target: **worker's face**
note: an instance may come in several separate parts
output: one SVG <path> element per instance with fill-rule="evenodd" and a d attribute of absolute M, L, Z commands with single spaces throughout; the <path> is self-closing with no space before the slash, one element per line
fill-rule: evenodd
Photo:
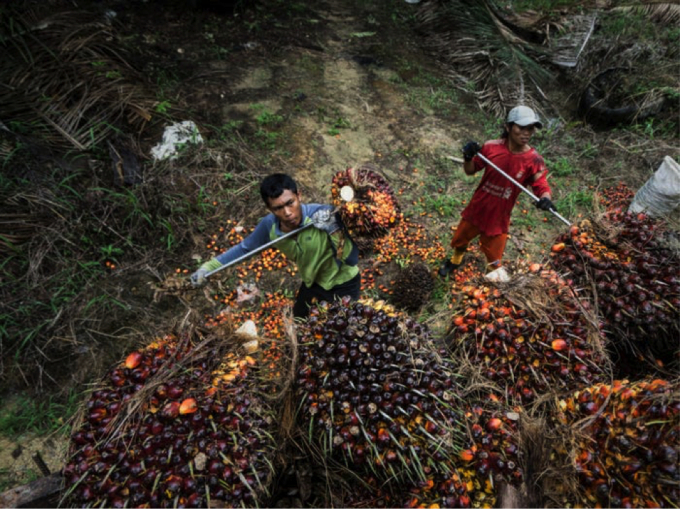
<path fill-rule="evenodd" d="M 286 188 L 279 197 L 267 200 L 269 201 L 268 209 L 279 219 L 281 230 L 285 232 L 291 231 L 299 227 L 302 220 L 302 215 L 300 197 L 300 193 L 294 193 Z"/>
<path fill-rule="evenodd" d="M 520 126 L 516 124 L 511 124 L 510 126 L 506 125 L 506 129 L 509 134 L 509 139 L 510 143 L 516 147 L 523 148 L 528 144 L 536 129 L 535 125 L 524 126 Z"/>

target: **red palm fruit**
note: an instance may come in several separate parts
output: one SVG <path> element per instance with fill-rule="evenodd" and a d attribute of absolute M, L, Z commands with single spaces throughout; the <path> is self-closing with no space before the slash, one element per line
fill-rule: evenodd
<path fill-rule="evenodd" d="M 183 415 L 192 413 L 196 412 L 197 408 L 197 404 L 195 398 L 187 398 L 180 403 L 179 410 L 179 414 Z"/>
<path fill-rule="evenodd" d="M 563 339 L 556 339 L 552 341 L 551 345 L 552 349 L 558 351 L 562 351 L 568 348 L 568 346 L 567 342 Z"/>
<path fill-rule="evenodd" d="M 498 430 L 501 426 L 502 425 L 502 421 L 498 418 L 492 418 L 487 422 L 486 427 L 488 431 L 494 431 Z"/>
<path fill-rule="evenodd" d="M 126 382 L 126 378 L 121 369 L 114 369 L 110 376 L 111 380 L 111 381 L 115 387 L 122 387 Z"/>
<path fill-rule="evenodd" d="M 565 243 L 562 242 L 560 243 L 555 244 L 551 247 L 551 251 L 555 253 L 562 251 L 566 246 L 565 247 Z"/>
<path fill-rule="evenodd" d="M 171 385 L 167 387 L 167 397 L 171 399 L 177 399 L 181 397 L 183 393 L 183 389 L 181 386 L 177 385 Z"/>
<path fill-rule="evenodd" d="M 176 401 L 173 401 L 166 404 L 163 408 L 161 413 L 163 417 L 170 418 L 174 418 L 178 416 L 180 408 L 180 403 Z"/>
<path fill-rule="evenodd" d="M 127 357 L 125 361 L 125 367 L 130 369 L 134 369 L 135 368 L 141 363 L 142 357 L 141 353 L 139 352 L 131 352 Z"/>
<path fill-rule="evenodd" d="M 107 412 L 105 408 L 95 408 L 97 409 L 93 409 L 89 412 L 88 419 L 90 423 L 94 424 L 101 421 L 107 414 Z"/>

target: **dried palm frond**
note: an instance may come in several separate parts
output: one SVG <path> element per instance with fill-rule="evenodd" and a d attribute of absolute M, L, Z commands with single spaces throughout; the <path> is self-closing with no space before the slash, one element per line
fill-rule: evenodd
<path fill-rule="evenodd" d="M 667 25 L 677 24 L 680 20 L 680 5 L 676 2 L 661 2 L 652 0 L 640 5 L 617 6 L 612 10 L 621 11 L 627 11 L 648 16 L 652 21 Z"/>
<path fill-rule="evenodd" d="M 126 122 L 134 129 L 139 130 L 150 120 L 154 97 L 145 90 L 143 77 L 131 67 L 115 48 L 115 34 L 107 20 L 82 12 L 63 12 L 36 21 L 34 13 L 29 15 L 7 12 L 0 19 L 0 45 L 3 49 L 3 65 L 0 71 L 0 117 L 23 125 L 34 135 L 55 146 L 85 150 L 97 145 L 117 126 Z"/>
<path fill-rule="evenodd" d="M 519 103 L 534 104 L 544 95 L 540 88 L 552 78 L 550 72 L 540 65 L 540 61 L 546 58 L 546 52 L 520 35 L 499 13 L 491 0 L 478 1 L 466 0 L 448 0 L 437 2 L 427 2 L 418 13 L 418 28 L 424 35 L 425 46 L 442 61 L 451 77 L 467 90 L 473 89 L 482 107 L 497 115 L 503 115 L 505 111 Z"/>

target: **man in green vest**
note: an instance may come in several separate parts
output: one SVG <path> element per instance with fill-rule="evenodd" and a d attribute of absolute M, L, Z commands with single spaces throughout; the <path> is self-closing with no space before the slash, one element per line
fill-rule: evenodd
<path fill-rule="evenodd" d="M 260 194 L 270 213 L 261 220 L 253 232 L 241 242 L 223 253 L 204 263 L 190 278 L 195 288 L 206 283 L 206 274 L 285 234 L 310 223 L 315 225 L 277 243 L 276 247 L 297 264 L 302 283 L 298 291 L 293 309 L 294 316 L 302 318 L 308 316 L 309 308 L 314 301 L 331 301 L 338 297 L 346 296 L 358 300 L 360 293 L 360 273 L 358 265 L 358 249 L 344 229 L 338 216 L 331 205 L 313 204 L 303 204 L 296 182 L 287 174 L 278 173 L 265 177 L 260 186 Z"/>

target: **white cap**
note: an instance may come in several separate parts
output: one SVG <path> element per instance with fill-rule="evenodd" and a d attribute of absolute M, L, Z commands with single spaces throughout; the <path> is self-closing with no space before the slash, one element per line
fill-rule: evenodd
<path fill-rule="evenodd" d="M 539 119 L 538 115 L 530 108 L 526 106 L 517 106 L 508 113 L 507 119 L 507 123 L 513 123 L 523 127 L 530 125 L 534 125 L 539 128 L 541 128 L 542 124 Z"/>

